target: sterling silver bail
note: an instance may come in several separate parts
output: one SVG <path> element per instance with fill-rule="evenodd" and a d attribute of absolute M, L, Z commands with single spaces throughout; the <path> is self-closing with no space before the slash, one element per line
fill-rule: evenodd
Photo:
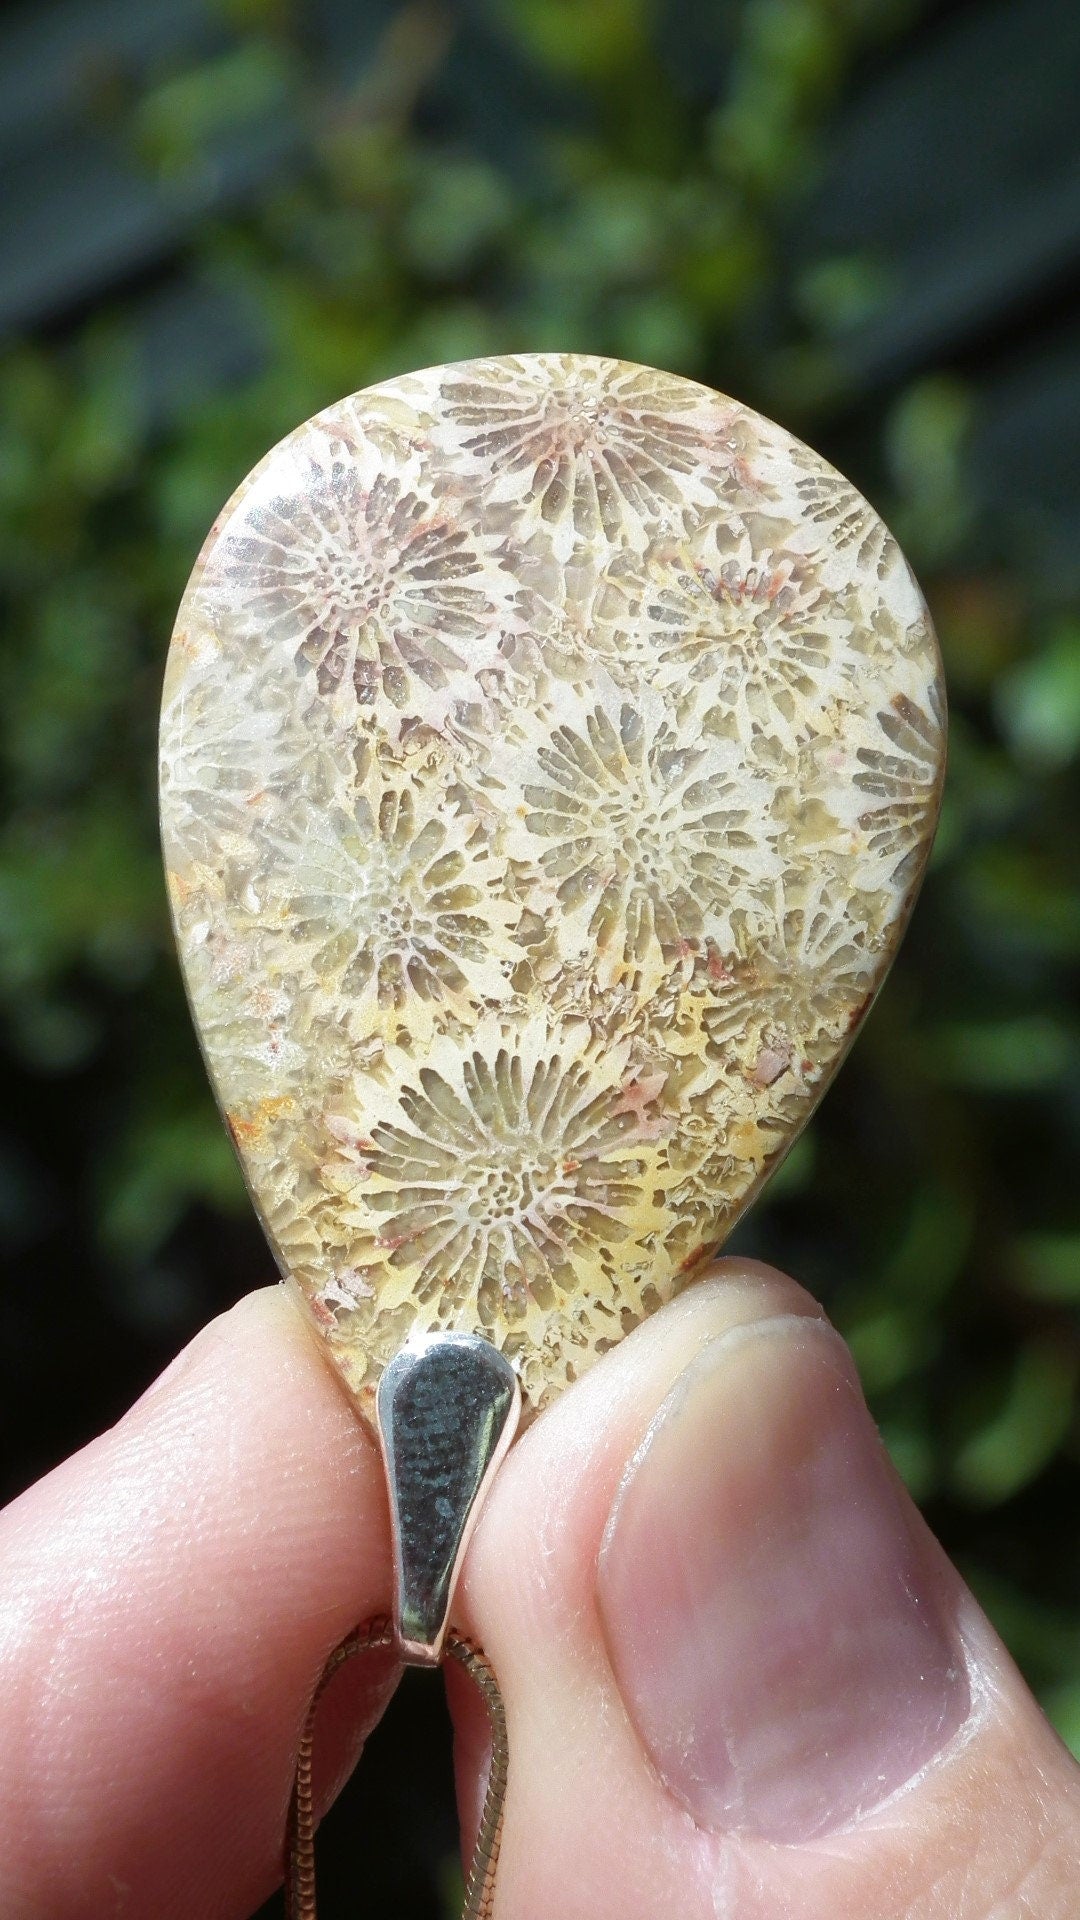
<path fill-rule="evenodd" d="M 514 1437 L 521 1411 L 521 1387 L 512 1365 L 488 1340 L 473 1334 L 447 1333 L 415 1337 L 394 1356 L 383 1374 L 377 1392 L 377 1422 L 389 1493 L 395 1566 L 394 1624 L 400 1655 L 412 1665 L 436 1665 L 441 1658 L 457 1576 L 473 1528 L 489 1486 Z"/>

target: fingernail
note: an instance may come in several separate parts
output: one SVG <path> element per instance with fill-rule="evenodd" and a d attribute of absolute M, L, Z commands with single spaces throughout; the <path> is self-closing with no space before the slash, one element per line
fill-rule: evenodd
<path fill-rule="evenodd" d="M 699 1356 L 672 1390 L 621 1484 L 605 1533 L 599 1568 L 599 1606 L 616 1682 L 645 1751 L 666 1784 L 702 1825 L 791 1844 L 846 1827 L 918 1774 L 962 1725 L 970 1708 L 969 1684 L 937 1564 L 890 1469 L 845 1346 L 825 1323 L 787 1318 L 736 1330 Z"/>

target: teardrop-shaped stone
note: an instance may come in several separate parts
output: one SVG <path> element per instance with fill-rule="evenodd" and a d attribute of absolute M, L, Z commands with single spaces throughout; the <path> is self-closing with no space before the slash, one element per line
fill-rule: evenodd
<path fill-rule="evenodd" d="M 365 1411 L 383 1366 L 414 1330 L 479 1330 L 512 1357 L 531 1405 L 540 1405 L 678 1287 L 722 1238 L 808 1118 L 893 956 L 927 855 L 938 805 L 944 745 L 939 658 L 925 606 L 900 552 L 873 510 L 831 467 L 772 423 L 693 382 L 609 360 L 541 354 L 435 368 L 358 393 L 302 426 L 263 460 L 219 517 L 184 597 L 168 661 L 162 729 L 162 818 L 170 897 L 192 1004 L 217 1092 L 280 1266 L 299 1289 Z"/>

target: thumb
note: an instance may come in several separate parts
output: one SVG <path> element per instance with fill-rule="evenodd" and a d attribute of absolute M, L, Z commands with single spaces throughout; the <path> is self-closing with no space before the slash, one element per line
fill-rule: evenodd
<path fill-rule="evenodd" d="M 512 1773 L 496 1906 L 497 1920 L 651 1920 L 666 1912 L 694 1920 L 1017 1920 L 1063 1920 L 1074 1912 L 1080 1875 L 1080 1772 L 1048 1725 L 969 1592 L 932 1538 L 887 1460 L 843 1343 L 804 1293 L 770 1269 L 730 1260 L 615 1351 L 524 1436 L 497 1480 L 471 1550 L 461 1604 L 495 1664 L 507 1701 Z M 475 1722 L 463 1690 L 456 1690 L 467 1828 L 475 1794 Z"/>

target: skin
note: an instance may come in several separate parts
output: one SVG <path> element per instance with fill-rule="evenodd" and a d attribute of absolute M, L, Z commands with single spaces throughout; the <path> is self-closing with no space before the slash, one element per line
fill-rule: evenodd
<path fill-rule="evenodd" d="M 277 1288 L 254 1294 L 205 1330 L 118 1425 L 26 1493 L 0 1516 L 0 1725 L 0 1909 L 8 1919 L 242 1920 L 276 1885 L 294 1750 L 309 1696 L 326 1656 L 355 1622 L 388 1606 L 389 1531 L 377 1454 L 288 1298 Z M 683 1368 L 735 1327 L 821 1312 L 791 1280 L 752 1263 L 726 1261 L 612 1352 L 519 1440 L 499 1475 L 469 1550 L 455 1618 L 487 1648 L 504 1688 L 511 1734 L 511 1785 L 496 1904 L 500 1920 L 882 1920 L 1068 1920 L 1080 1881 L 1080 1775 L 957 1575 L 931 1544 L 978 1703 L 961 1737 L 885 1806 L 835 1835 L 794 1846 L 766 1846 L 701 1825 L 664 1783 L 636 1735 L 618 1688 L 596 1587 L 606 1526 L 635 1455 Z M 332 1797 L 394 1688 L 392 1663 L 357 1662 L 335 1683 L 320 1724 L 321 1799 Z M 448 1674 L 466 1851 L 474 1831 L 486 1752 L 483 1717 L 464 1675 Z M 769 1405 L 770 1369 L 760 1368 L 756 1418 L 782 1435 L 786 1405 Z"/>

